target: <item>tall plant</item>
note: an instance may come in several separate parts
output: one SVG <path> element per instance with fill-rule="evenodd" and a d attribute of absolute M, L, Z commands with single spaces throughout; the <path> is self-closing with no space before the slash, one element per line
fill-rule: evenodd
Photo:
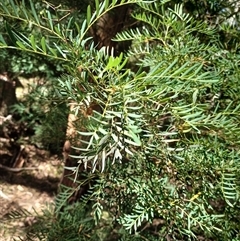
<path fill-rule="evenodd" d="M 72 156 L 76 160 L 76 167 L 71 169 L 77 174 L 81 165 L 90 166 L 92 172 L 77 184 L 77 189 L 89 180 L 94 180 L 88 191 L 77 204 L 62 211 L 62 207 L 68 198 L 68 193 L 60 193 L 56 201 L 56 210 L 59 218 L 57 225 L 53 224 L 53 231 L 45 227 L 50 241 L 62 236 L 62 240 L 95 239 L 107 240 L 108 236 L 124 240 L 197 240 L 203 237 L 218 240 L 237 240 L 239 236 L 237 216 L 239 218 L 239 152 L 238 148 L 239 122 L 238 111 L 240 107 L 235 98 L 239 93 L 238 88 L 230 89 L 236 84 L 239 71 L 233 60 L 237 60 L 238 54 L 232 50 L 225 50 L 218 40 L 217 30 L 206 23 L 195 20 L 184 10 L 182 5 L 176 5 L 172 8 L 167 7 L 167 1 L 157 2 L 130 0 L 96 2 L 94 8 L 88 6 L 86 19 L 80 24 L 75 22 L 71 14 L 64 17 L 64 24 L 58 19 L 53 18 L 50 11 L 46 9 L 39 14 L 32 3 L 30 12 L 26 11 L 24 5 L 17 5 L 11 1 L 1 4 L 0 15 L 6 20 L 15 18 L 33 26 L 41 31 L 42 37 L 37 39 L 34 35 L 24 36 L 6 24 L 7 29 L 13 40 L 13 45 L 9 46 L 2 36 L 0 47 L 27 51 L 62 61 L 66 71 L 57 84 L 57 92 L 65 102 L 75 103 L 74 111 L 78 118 L 79 123 L 84 123 L 84 128 L 80 127 L 76 131 L 82 138 L 75 143 L 76 155 Z M 116 34 L 115 41 L 131 41 L 131 49 L 116 56 L 111 48 L 103 48 L 99 50 L 91 40 L 90 30 L 99 20 L 113 9 L 126 4 L 137 4 L 133 9 L 133 17 L 139 22 L 138 26 Z M 93 104 L 99 106 L 99 111 L 94 111 Z M 71 230 L 67 233 L 63 233 L 62 228 Z"/>

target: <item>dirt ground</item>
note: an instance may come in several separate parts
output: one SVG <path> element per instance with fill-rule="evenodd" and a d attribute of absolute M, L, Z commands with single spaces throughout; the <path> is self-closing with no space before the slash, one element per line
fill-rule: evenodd
<path fill-rule="evenodd" d="M 8 91 L 6 96 L 1 96 L 2 92 L 0 94 L 1 99 L 4 103 L 0 102 L 0 241 L 25 240 L 26 230 L 36 222 L 37 217 L 53 203 L 58 190 L 58 186 L 63 172 L 63 167 L 62 158 L 51 154 L 47 151 L 41 149 L 30 143 L 28 134 L 25 133 L 25 126 L 12 119 L 11 115 L 7 115 L 6 108 L 11 103 L 5 102 L 11 97 Z M 29 79 L 20 78 L 21 85 L 16 88 L 12 88 L 14 100 L 23 100 L 24 96 L 28 95 L 32 85 L 38 84 L 41 79 L 37 77 Z M 19 167 L 28 168 L 36 168 L 33 170 L 26 170 L 18 172 L 13 172 L 2 167 L 13 167 L 13 160 L 18 159 L 19 148 L 23 142 L 24 148 L 23 162 Z M 0 73 L 0 80 L 2 84 L 8 83 L 8 73 Z"/>
<path fill-rule="evenodd" d="M 27 170 L 16 173 L 9 171 L 0 168 L 0 241 L 25 240 L 25 230 L 35 222 L 37 215 L 40 215 L 44 209 L 49 206 L 53 202 L 58 189 L 58 185 L 62 174 L 63 166 L 60 158 L 56 155 L 51 155 L 46 151 L 40 150 L 34 146 L 29 145 L 27 147 L 29 151 L 27 160 L 23 167 L 36 167 L 36 170 Z M 24 217 L 19 219 L 13 219 L 12 216 L 16 216 L 23 211 L 25 212 Z"/>

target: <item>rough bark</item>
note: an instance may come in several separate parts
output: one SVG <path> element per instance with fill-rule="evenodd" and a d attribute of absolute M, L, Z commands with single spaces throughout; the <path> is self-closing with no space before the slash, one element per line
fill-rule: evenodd
<path fill-rule="evenodd" d="M 16 92 L 16 87 L 21 86 L 20 81 L 10 73 L 5 72 L 0 75 L 0 136 L 1 140 L 6 140 L 7 143 L 4 142 L 0 143 L 0 159 L 1 163 L 9 167 L 17 168 L 21 168 L 24 163 L 23 152 L 24 154 L 24 146 L 22 146 L 16 142 L 17 136 L 16 137 L 17 132 L 15 129 L 15 125 L 12 119 L 11 110 L 11 106 L 17 103 Z"/>

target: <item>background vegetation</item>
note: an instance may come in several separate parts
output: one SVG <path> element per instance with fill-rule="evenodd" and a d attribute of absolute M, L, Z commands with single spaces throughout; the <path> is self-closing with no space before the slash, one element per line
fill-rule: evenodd
<path fill-rule="evenodd" d="M 76 166 L 71 168 L 76 178 L 75 186 L 63 189 L 56 199 L 55 208 L 45 212 L 33 229 L 29 230 L 29 240 L 36 236 L 40 240 L 231 240 L 240 240 L 239 227 L 240 208 L 239 197 L 239 131 L 239 9 L 237 1 L 143 1 L 139 0 L 105 1 L 83 1 L 81 5 L 75 1 L 58 3 L 23 1 L 15 2 L 10 0 L 0 4 L 1 28 L 3 33 L 0 38 L 1 61 L 6 63 L 1 71 L 13 72 L 20 75 L 43 76 L 45 81 L 34 89 L 21 104 L 15 105 L 14 110 L 26 123 L 33 123 L 38 140 L 46 146 L 61 146 L 65 138 L 66 122 L 69 104 L 74 104 L 73 113 L 77 116 L 73 158 Z M 85 187 L 85 193 L 72 205 L 68 205 L 69 196 Z M 117 14 L 123 9 L 127 14 L 123 22 L 115 22 Z M 88 166 L 87 172 L 79 173 L 82 165 Z M 109 31 L 112 40 L 107 43 Z M 122 28 L 114 29 L 116 25 Z"/>

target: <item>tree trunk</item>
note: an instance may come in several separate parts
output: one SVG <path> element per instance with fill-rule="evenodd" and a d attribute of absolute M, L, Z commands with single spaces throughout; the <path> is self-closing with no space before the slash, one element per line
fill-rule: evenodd
<path fill-rule="evenodd" d="M 4 74 L 0 74 L 0 116 L 5 116 L 5 117 L 9 114 L 10 110 L 10 108 L 13 104 L 17 103 L 16 92 L 15 94 L 16 86 L 19 81 L 15 78 L 16 79 L 11 79 L 11 76 L 6 73 L 2 73 Z"/>
<path fill-rule="evenodd" d="M 12 119 L 12 115 L 10 115 L 11 111 L 11 106 L 17 103 L 16 92 L 16 87 L 20 85 L 18 78 L 14 78 L 11 74 L 5 72 L 0 75 L 0 137 L 1 141 L 0 142 L 0 160 L 2 165 L 15 168 L 22 167 L 24 160 L 22 156 L 24 146 L 20 146 L 15 140 L 17 137 L 12 136 L 14 129 L 15 125 Z"/>

